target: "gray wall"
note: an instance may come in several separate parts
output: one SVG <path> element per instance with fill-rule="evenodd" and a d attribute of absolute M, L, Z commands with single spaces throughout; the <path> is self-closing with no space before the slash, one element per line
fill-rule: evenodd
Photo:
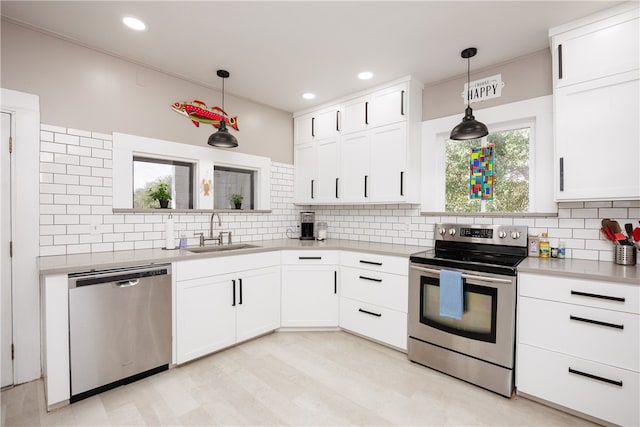
<path fill-rule="evenodd" d="M 471 63 L 471 81 L 497 74 L 501 74 L 505 85 L 502 89 L 502 97 L 471 104 L 474 110 L 495 106 L 552 94 L 552 74 L 551 55 L 548 48 L 540 51 L 480 70 L 474 71 L 472 58 Z M 466 74 L 425 86 L 423 94 L 423 121 L 458 114 L 462 117 L 465 107 L 461 94 L 467 79 Z"/>
<path fill-rule="evenodd" d="M 198 129 L 186 118 L 171 110 L 170 106 L 177 101 L 201 99 L 211 106 L 221 104 L 221 92 L 155 71 L 3 20 L 1 27 L 1 87 L 39 95 L 40 101 L 41 122 L 69 128 L 86 129 L 105 133 L 120 132 L 197 145 L 206 145 L 207 137 L 216 130 L 210 125 L 201 125 Z M 238 116 L 239 132 L 232 131 L 240 143 L 236 151 L 269 157 L 274 161 L 293 164 L 293 140 L 292 117 L 290 113 L 229 95 L 229 87 L 233 85 L 232 78 L 226 84 L 225 109 L 231 116 Z M 136 82 L 140 75 L 144 80 L 143 87 Z"/>

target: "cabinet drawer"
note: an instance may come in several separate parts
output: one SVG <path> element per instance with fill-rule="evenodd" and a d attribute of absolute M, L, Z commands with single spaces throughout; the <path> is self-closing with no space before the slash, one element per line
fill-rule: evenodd
<path fill-rule="evenodd" d="M 281 258 L 282 264 L 291 265 L 305 265 L 328 264 L 339 264 L 339 255 L 337 251 L 323 250 L 305 250 L 303 251 L 282 251 Z"/>
<path fill-rule="evenodd" d="M 518 276 L 519 295 L 593 307 L 602 308 L 638 314 L 640 310 L 640 286 L 627 284 L 584 279 L 565 278 L 543 275 L 525 273 Z"/>
<path fill-rule="evenodd" d="M 620 425 L 637 426 L 640 422 L 640 411 L 638 410 L 640 374 L 633 372 L 604 365 L 526 345 L 519 344 L 517 350 L 516 384 L 519 391 L 580 412 Z M 570 373 L 570 369 L 575 373 Z"/>
<path fill-rule="evenodd" d="M 408 277 L 404 276 L 366 270 L 357 269 L 350 267 L 341 267 L 340 272 L 341 296 L 354 299 L 388 308 L 402 312 L 407 314 L 408 298 Z"/>
<path fill-rule="evenodd" d="M 280 265 L 280 257 L 277 251 L 267 252 L 251 254 L 226 255 L 221 257 L 209 258 L 180 261 L 174 263 L 174 274 L 179 281 L 230 273 L 247 270 Z"/>
<path fill-rule="evenodd" d="M 378 271 L 387 273 L 398 274 L 408 276 L 408 266 L 409 262 L 408 257 L 399 257 L 357 252 L 343 251 L 340 258 L 341 265 L 361 269 L 365 269 L 373 271 Z"/>
<path fill-rule="evenodd" d="M 340 298 L 340 327 L 406 351 L 407 347 L 407 314 L 375 305 L 348 298 Z"/>
<path fill-rule="evenodd" d="M 586 359 L 640 372 L 640 316 L 634 314 L 530 298 L 520 297 L 518 304 L 518 342 L 556 351 Z"/>

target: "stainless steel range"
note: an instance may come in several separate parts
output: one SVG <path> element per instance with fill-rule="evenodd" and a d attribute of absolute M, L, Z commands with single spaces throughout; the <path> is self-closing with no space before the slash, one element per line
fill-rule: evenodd
<path fill-rule="evenodd" d="M 435 224 L 435 249 L 415 254 L 410 257 L 408 332 L 408 356 L 410 360 L 472 383 L 510 398 L 514 387 L 515 321 L 516 295 L 516 267 L 527 255 L 527 226 L 466 225 L 458 224 Z M 459 318 L 441 314 L 441 274 L 457 277 L 462 283 L 462 309 Z"/>

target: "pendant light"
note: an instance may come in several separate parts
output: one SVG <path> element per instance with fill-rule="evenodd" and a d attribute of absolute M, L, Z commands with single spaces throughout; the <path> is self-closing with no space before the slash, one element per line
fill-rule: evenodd
<path fill-rule="evenodd" d="M 470 58 L 476 55 L 478 49 L 471 47 L 461 51 L 461 57 L 467 59 L 468 64 L 467 106 L 465 110 L 465 115 L 461 123 L 454 127 L 450 135 L 450 139 L 455 140 L 464 140 L 480 138 L 485 136 L 489 133 L 486 125 L 478 121 L 476 121 L 470 106 L 469 94 L 470 86 Z"/>
<path fill-rule="evenodd" d="M 226 126 L 226 122 L 223 120 L 219 123 L 218 131 L 211 135 L 208 140 L 208 144 L 215 147 L 228 148 L 233 148 L 238 146 L 237 140 L 234 136 L 230 134 Z M 222 80 L 222 110 L 224 110 L 224 80 L 230 76 L 229 72 L 225 70 L 217 70 L 217 74 Z"/>

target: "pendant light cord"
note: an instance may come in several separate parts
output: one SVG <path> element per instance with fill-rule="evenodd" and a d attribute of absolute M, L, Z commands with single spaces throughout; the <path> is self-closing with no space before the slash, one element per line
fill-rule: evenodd
<path fill-rule="evenodd" d="M 222 109 L 224 112 L 225 104 L 224 98 L 225 90 L 225 78 L 222 78 L 222 83 L 223 81 L 222 88 Z"/>
<path fill-rule="evenodd" d="M 468 64 L 468 76 L 467 95 L 467 106 L 470 106 L 469 91 L 470 93 L 470 58 L 467 58 Z"/>

